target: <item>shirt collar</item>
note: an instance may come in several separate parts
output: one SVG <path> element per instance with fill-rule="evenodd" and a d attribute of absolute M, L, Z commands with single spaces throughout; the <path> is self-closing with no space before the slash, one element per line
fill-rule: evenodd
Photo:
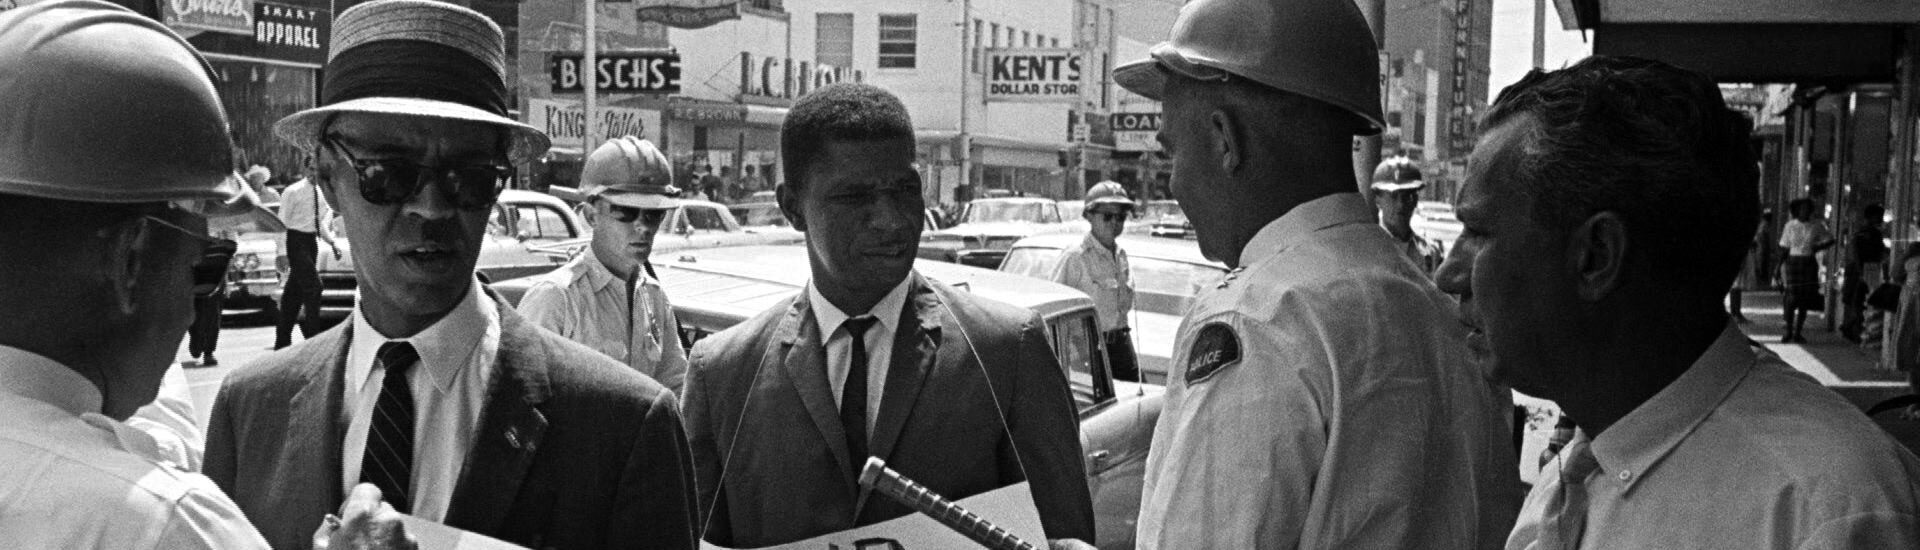
<path fill-rule="evenodd" d="M 1318 198 L 1299 205 L 1260 229 L 1242 250 L 1239 263 L 1242 268 L 1306 241 L 1311 233 L 1326 228 L 1353 223 L 1371 223 L 1376 220 L 1373 206 L 1357 192 L 1334 194 Z"/>
<path fill-rule="evenodd" d="M 372 359 L 381 345 L 390 341 L 405 341 L 411 343 L 419 355 L 423 373 L 442 391 L 451 391 L 454 379 L 467 366 L 483 341 L 496 340 L 500 330 L 499 313 L 492 298 L 488 296 L 476 278 L 459 304 L 441 318 L 411 337 L 394 339 L 382 334 L 369 323 L 357 307 L 353 315 L 353 335 L 347 368 L 348 380 L 364 383 L 372 370 Z"/>
<path fill-rule="evenodd" d="M 624 278 L 615 274 L 608 270 L 590 245 L 574 259 L 584 264 L 585 276 L 591 289 L 597 292 L 617 283 L 623 282 Z M 643 270 L 640 275 L 639 286 L 653 285 L 652 277 Z"/>
<path fill-rule="evenodd" d="M 885 333 L 895 333 L 900 317 L 899 313 L 905 307 L 905 298 L 913 276 L 912 272 L 884 296 L 867 312 L 860 313 L 860 315 L 873 315 L 878 321 Z M 854 316 L 842 311 L 821 295 L 810 280 L 807 289 L 810 305 L 827 341 L 833 334 L 848 319 Z"/>
<path fill-rule="evenodd" d="M 1115 245 L 1111 250 L 1098 241 L 1096 237 L 1090 232 L 1083 238 L 1082 248 L 1087 251 L 1091 252 L 1109 260 L 1116 260 L 1121 257 L 1124 257 L 1124 249 L 1118 246 L 1117 240 Z"/>
<path fill-rule="evenodd" d="M 1680 377 L 1608 428 L 1592 441 L 1593 452 L 1601 468 L 1624 486 L 1623 491 L 1629 489 L 1690 435 L 1699 424 L 1706 419 L 1749 373 L 1758 357 L 1745 335 L 1730 321 L 1719 337 Z"/>
<path fill-rule="evenodd" d="M 103 405 L 103 395 L 94 384 L 79 373 L 52 359 L 23 349 L 0 345 L 0 391 L 49 404 L 77 416 L 89 413 L 99 414 Z"/>

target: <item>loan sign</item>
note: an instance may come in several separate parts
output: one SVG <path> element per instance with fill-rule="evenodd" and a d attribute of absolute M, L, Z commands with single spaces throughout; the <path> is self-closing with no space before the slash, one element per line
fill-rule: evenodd
<path fill-rule="evenodd" d="M 1072 49 L 987 49 L 988 69 L 986 77 L 987 99 L 991 101 L 1010 102 L 1054 102 L 1076 104 L 1080 102 L 1083 94 L 1085 76 L 1090 69 L 1085 51 Z"/>
<path fill-rule="evenodd" d="M 644 52 L 599 52 L 596 57 L 597 70 L 595 87 L 601 93 L 679 93 L 681 89 L 680 55 L 672 52 L 648 51 Z M 551 85 L 550 91 L 554 93 L 578 93 L 582 91 L 584 76 L 582 71 L 584 54 L 577 52 L 557 52 L 552 54 L 549 66 Z"/>
<path fill-rule="evenodd" d="M 1110 118 L 1115 140 L 1115 149 L 1122 151 L 1158 151 L 1162 148 L 1156 138 L 1161 125 L 1162 115 L 1158 112 L 1125 112 L 1111 114 Z"/>

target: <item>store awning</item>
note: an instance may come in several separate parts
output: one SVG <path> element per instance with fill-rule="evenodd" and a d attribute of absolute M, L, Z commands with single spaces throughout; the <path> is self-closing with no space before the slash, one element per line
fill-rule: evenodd
<path fill-rule="evenodd" d="M 1702 72 L 1722 82 L 1885 82 L 1893 79 L 1904 26 L 1920 22 L 1920 3 L 1907 0 L 1554 0 L 1561 20 L 1567 29 L 1592 29 L 1594 54 L 1648 57 Z"/>

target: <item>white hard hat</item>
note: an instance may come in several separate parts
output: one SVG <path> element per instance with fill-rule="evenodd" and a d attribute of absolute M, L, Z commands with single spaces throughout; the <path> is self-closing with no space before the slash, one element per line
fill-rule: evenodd
<path fill-rule="evenodd" d="M 587 197 L 599 196 L 617 205 L 645 209 L 672 209 L 678 207 L 678 189 L 671 185 L 672 172 L 666 156 L 651 142 L 629 135 L 609 140 L 590 154 L 585 160 L 581 174 L 580 192 Z"/>

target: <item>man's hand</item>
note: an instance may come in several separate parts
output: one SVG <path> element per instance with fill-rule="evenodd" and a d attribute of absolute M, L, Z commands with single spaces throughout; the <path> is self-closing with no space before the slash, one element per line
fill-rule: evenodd
<path fill-rule="evenodd" d="M 383 500 L 380 490 L 371 484 L 362 483 L 355 486 L 342 508 L 342 518 L 338 527 L 328 534 L 326 550 L 412 550 L 417 548 L 416 541 L 407 532 L 401 521 L 402 515 Z M 322 531 L 326 532 L 327 526 L 322 525 Z"/>
<path fill-rule="evenodd" d="M 340 261 L 343 257 L 342 253 L 336 244 L 332 241 L 328 241 L 328 245 L 332 252 L 332 254 L 336 261 Z"/>
<path fill-rule="evenodd" d="M 1050 539 L 1048 542 L 1049 550 L 1098 550 L 1097 548 L 1083 541 L 1076 539 Z"/>

